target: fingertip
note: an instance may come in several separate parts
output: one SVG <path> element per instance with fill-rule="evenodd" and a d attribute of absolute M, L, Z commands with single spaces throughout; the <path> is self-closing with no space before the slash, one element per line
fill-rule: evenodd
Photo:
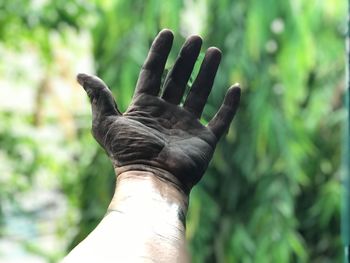
<path fill-rule="evenodd" d="M 219 67 L 218 66 L 220 63 L 222 55 L 222 53 L 220 49 L 216 47 L 209 47 L 206 52 L 205 57 L 206 60 L 210 61 L 210 65 L 215 67 Z"/>
<path fill-rule="evenodd" d="M 198 56 L 202 45 L 202 39 L 200 36 L 196 35 L 192 35 L 188 37 L 182 47 L 179 56 L 183 55 L 186 57 L 196 57 L 193 59 L 197 59 Z"/>
<path fill-rule="evenodd" d="M 229 88 L 236 89 L 238 88 L 239 90 L 241 88 L 241 84 L 240 83 L 236 83 L 234 84 Z"/>
<path fill-rule="evenodd" d="M 219 48 L 212 46 L 211 48 L 210 46 L 207 50 L 207 53 L 213 54 L 217 56 L 221 56 L 220 57 L 222 56 L 222 52 Z"/>
<path fill-rule="evenodd" d="M 237 83 L 233 84 L 230 88 L 231 92 L 234 93 L 235 96 L 240 96 L 241 94 L 241 87 L 239 83 Z"/>
<path fill-rule="evenodd" d="M 85 82 L 85 80 L 90 76 L 84 73 L 80 73 L 78 74 L 77 74 L 76 78 L 78 83 L 83 86 Z"/>
<path fill-rule="evenodd" d="M 162 29 L 155 38 L 152 44 L 151 48 L 152 52 L 150 51 L 152 53 L 162 54 L 162 56 L 167 55 L 170 51 L 173 42 L 174 36 L 172 31 L 168 29 Z"/>
<path fill-rule="evenodd" d="M 79 73 L 77 76 L 77 80 L 80 85 L 89 93 L 88 91 L 91 90 L 102 90 L 107 88 L 108 89 L 104 81 L 96 76 L 91 75 L 83 73 Z"/>
<path fill-rule="evenodd" d="M 171 29 L 167 28 L 163 28 L 160 32 L 159 30 L 159 34 L 161 34 L 169 32 L 172 34 L 173 34 L 173 31 Z"/>
<path fill-rule="evenodd" d="M 159 37 L 165 38 L 169 40 L 173 40 L 174 36 L 173 32 L 172 31 L 172 30 L 165 28 L 166 29 L 162 29 L 158 34 L 158 38 Z"/>
<path fill-rule="evenodd" d="M 229 105 L 236 105 L 239 103 L 241 94 L 241 88 L 239 83 L 235 83 L 229 88 L 225 97 L 225 99 L 224 104 Z"/>
<path fill-rule="evenodd" d="M 203 38 L 202 40 L 201 36 L 197 35 L 192 35 L 188 37 L 186 41 L 187 42 L 193 43 L 193 45 L 201 46 L 203 42 Z"/>

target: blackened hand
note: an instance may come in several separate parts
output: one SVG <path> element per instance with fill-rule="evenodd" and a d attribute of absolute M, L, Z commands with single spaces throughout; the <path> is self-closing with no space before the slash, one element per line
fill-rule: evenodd
<path fill-rule="evenodd" d="M 120 113 L 114 100 L 111 92 L 99 78 L 83 74 L 78 74 L 78 81 L 85 89 L 91 101 L 92 106 L 93 122 L 92 132 L 95 138 L 108 154 L 115 168 L 126 167 L 133 169 L 148 170 L 153 168 L 163 170 L 175 176 L 180 183 L 182 188 L 187 192 L 201 179 L 213 154 L 217 142 L 232 120 L 239 103 L 240 89 L 237 84 L 229 88 L 222 105 L 217 113 L 206 127 L 198 121 L 201 115 L 212 86 L 221 57 L 221 52 L 216 48 L 208 48 L 199 72 L 183 105 L 179 105 L 192 70 L 201 48 L 202 41 L 199 36 L 192 36 L 187 39 L 182 48 L 173 68 L 169 73 L 162 88 L 162 95 L 158 96 L 161 89 L 161 79 L 165 64 L 172 45 L 173 35 L 170 30 L 162 30 L 154 41 L 144 64 L 141 70 L 131 105 L 124 114 Z"/>

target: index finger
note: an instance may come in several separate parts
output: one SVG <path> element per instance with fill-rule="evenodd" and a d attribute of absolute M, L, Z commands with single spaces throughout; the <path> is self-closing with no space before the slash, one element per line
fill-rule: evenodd
<path fill-rule="evenodd" d="M 147 57 L 144 63 L 140 72 L 134 95 L 134 97 L 142 93 L 146 93 L 150 95 L 158 95 L 160 88 L 161 79 L 167 58 L 171 49 L 173 40 L 173 33 L 167 29 L 163 29 L 157 36 L 153 42 Z"/>

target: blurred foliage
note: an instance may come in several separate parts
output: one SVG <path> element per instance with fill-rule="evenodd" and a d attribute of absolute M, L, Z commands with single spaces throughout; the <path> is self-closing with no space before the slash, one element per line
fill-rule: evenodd
<path fill-rule="evenodd" d="M 344 91 L 344 45 L 346 1 L 303 1 L 247 0 L 166 1 L 154 0 L 144 1 L 140 0 L 96 1 L 90 5 L 77 1 L 48 1 L 37 7 L 19 0 L 0 3 L 0 40 L 9 43 L 34 42 L 50 58 L 50 43 L 45 43 L 52 32 L 61 32 L 61 26 L 89 30 L 92 40 L 96 72 L 112 89 L 121 110 L 125 110 L 130 101 L 140 68 L 146 56 L 150 43 L 161 28 L 171 28 L 175 34 L 174 46 L 166 67 L 171 66 L 185 37 L 192 33 L 201 34 L 204 40 L 203 51 L 210 46 L 218 46 L 223 52 L 222 62 L 202 119 L 204 124 L 215 114 L 229 85 L 239 81 L 243 88 L 241 107 L 227 135 L 218 146 L 206 176 L 192 192 L 187 225 L 187 234 L 193 262 L 340 262 L 342 254 L 339 230 L 340 218 L 340 159 L 341 129 L 345 114 L 342 102 Z M 80 147 L 71 159 L 62 165 L 53 173 L 64 173 L 63 169 L 78 169 L 77 176 L 68 180 L 60 176 L 61 190 L 72 200 L 71 207 L 79 210 L 81 215 L 77 233 L 70 247 L 82 240 L 97 224 L 105 212 L 114 188 L 113 169 L 103 152 L 92 139 L 84 125 L 78 132 Z M 0 129 L 1 150 L 10 168 L 16 167 L 15 162 L 22 157 L 17 154 L 15 145 L 23 142 L 14 137 L 13 129 Z M 11 179 L 0 183 L 8 184 L 12 180 L 29 177 L 34 163 L 23 165 L 21 174 L 11 170 Z M 38 142 L 29 142 L 31 155 L 40 152 L 42 145 Z M 12 121 L 13 116 L 0 115 L 1 121 Z M 11 187 L 7 196 L 20 189 Z M 30 38 L 17 40 L 19 35 Z M 31 121 L 21 120 L 29 126 Z"/>

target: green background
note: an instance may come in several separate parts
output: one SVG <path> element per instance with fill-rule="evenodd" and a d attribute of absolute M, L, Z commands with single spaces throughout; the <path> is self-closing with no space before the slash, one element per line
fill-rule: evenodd
<path fill-rule="evenodd" d="M 90 133 L 91 118 L 87 98 L 74 81 L 74 75 L 83 69 L 102 78 L 112 89 L 120 109 L 124 112 L 130 101 L 139 71 L 154 36 L 163 28 L 172 29 L 175 35 L 174 44 L 166 68 L 171 66 L 185 38 L 191 34 L 200 34 L 204 40 L 201 54 L 195 68 L 194 77 L 207 47 L 216 46 L 222 50 L 223 58 L 202 119 L 204 124 L 215 114 L 229 85 L 239 81 L 243 89 L 240 108 L 225 138 L 220 142 L 205 176 L 192 192 L 187 225 L 187 235 L 193 262 L 318 262 L 341 262 L 343 253 L 340 235 L 341 181 L 340 161 L 346 110 L 343 105 L 345 90 L 345 63 L 346 1 L 304 0 L 218 0 L 155 0 L 77 1 L 69 0 L 47 1 L 1 0 L 0 6 L 0 262 L 6 262 L 12 257 L 25 259 L 34 255 L 38 262 L 55 262 L 92 230 L 104 214 L 114 189 L 114 176 L 111 164 Z M 53 204 L 62 199 L 64 209 L 50 216 L 50 205 L 36 202 L 36 193 L 47 189 L 48 195 L 54 193 Z M 56 94 L 68 88 L 74 90 L 67 103 Z M 40 238 L 49 234 L 54 243 L 47 249 Z M 27 107 L 21 101 L 24 93 L 32 97 L 32 105 Z M 11 241 L 17 248 L 9 253 L 4 245 Z M 91 65 L 78 66 L 87 57 Z"/>

